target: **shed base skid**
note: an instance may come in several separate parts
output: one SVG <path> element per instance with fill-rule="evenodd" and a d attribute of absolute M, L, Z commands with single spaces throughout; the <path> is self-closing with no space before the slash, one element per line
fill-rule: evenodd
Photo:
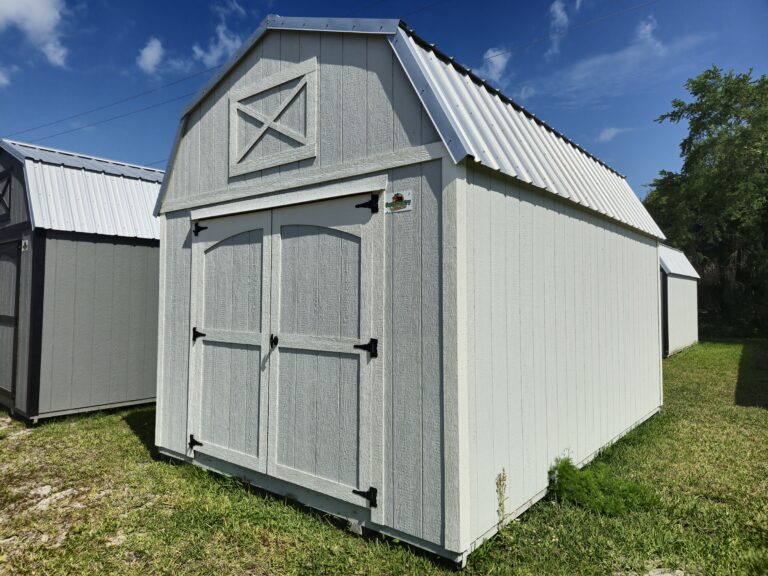
<path fill-rule="evenodd" d="M 204 454 L 197 454 L 194 458 L 159 447 L 158 451 L 163 456 L 185 461 L 215 473 L 243 480 L 254 487 L 289 499 L 311 508 L 354 523 L 365 529 L 396 539 L 446 559 L 463 568 L 465 566 L 468 553 L 459 553 L 446 550 L 435 544 L 378 524 L 371 522 L 369 509 L 353 505 L 318 492 L 263 474 L 250 470 Z"/>
<path fill-rule="evenodd" d="M 27 420 L 33 424 L 37 424 L 39 421 L 59 417 L 101 411 L 114 410 L 142 405 L 155 404 L 155 397 L 144 399 L 85 407 L 68 410 L 54 411 L 35 415 L 31 417 L 25 416 L 18 412 L 15 414 Z"/>

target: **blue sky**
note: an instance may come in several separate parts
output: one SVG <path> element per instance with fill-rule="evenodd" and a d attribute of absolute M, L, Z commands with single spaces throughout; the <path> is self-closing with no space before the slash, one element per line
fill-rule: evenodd
<path fill-rule="evenodd" d="M 0 136 L 6 136 L 147 91 L 153 92 L 109 108 L 12 137 L 16 139 L 138 163 L 165 165 L 183 106 L 212 73 L 204 70 L 225 62 L 268 12 L 289 16 L 342 16 L 404 18 L 420 35 L 477 72 L 566 135 L 626 175 L 640 197 L 660 169 L 677 170 L 680 165 L 678 146 L 686 127 L 655 124 L 654 119 L 669 109 L 671 99 L 684 96 L 683 81 L 713 64 L 743 72 L 752 67 L 756 75 L 768 73 L 768 3 L 764 0 L 484 0 L 468 3 L 457 0 L 344 0 L 320 2 L 277 0 L 135 0 L 126 3 L 109 0 L 0 0 Z M 125 118 L 81 129 L 85 125 L 173 99 L 177 100 Z"/>

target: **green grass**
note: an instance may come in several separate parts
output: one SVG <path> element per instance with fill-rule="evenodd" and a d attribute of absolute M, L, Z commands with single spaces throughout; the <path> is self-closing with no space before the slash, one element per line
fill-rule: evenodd
<path fill-rule="evenodd" d="M 239 483 L 190 466 L 154 459 L 151 449 L 154 420 L 153 408 L 61 419 L 30 429 L 0 413 L 0 574 L 377 574 L 451 574 L 450 565 L 391 540 L 355 537 L 340 522 L 262 493 L 246 491 Z M 665 361 L 665 406 L 661 413 L 602 454 L 587 470 L 586 494 L 629 496 L 630 505 L 617 512 L 574 498 L 549 498 L 537 504 L 470 557 L 467 574 L 644 574 L 654 568 L 679 569 L 688 574 L 768 574 L 768 343 L 704 343 Z M 637 506 L 631 495 L 638 491 L 654 501 Z"/>

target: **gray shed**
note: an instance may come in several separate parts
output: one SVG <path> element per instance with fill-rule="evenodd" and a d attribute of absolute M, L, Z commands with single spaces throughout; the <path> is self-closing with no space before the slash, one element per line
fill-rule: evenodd
<path fill-rule="evenodd" d="M 700 276 L 682 251 L 660 243 L 659 252 L 661 283 L 662 349 L 665 357 L 682 350 L 698 342 L 698 307 L 697 292 Z"/>
<path fill-rule="evenodd" d="M 156 372 L 159 229 L 152 213 L 163 176 L 163 171 L 0 139 L 0 403 L 30 421 L 72 413 L 154 401 Z"/>
<path fill-rule="evenodd" d="M 564 454 L 580 464 L 656 412 L 662 403 L 658 241 L 662 234 L 622 176 L 428 44 L 400 21 L 269 17 L 236 57 L 184 111 L 158 207 L 161 223 L 160 327 L 156 442 L 162 453 L 237 477 L 462 563 L 473 549 L 546 493 L 549 466 Z"/>

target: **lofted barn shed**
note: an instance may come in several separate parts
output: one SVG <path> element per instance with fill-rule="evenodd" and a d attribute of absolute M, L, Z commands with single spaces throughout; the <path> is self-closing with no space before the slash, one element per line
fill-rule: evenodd
<path fill-rule="evenodd" d="M 161 257 L 157 445 L 162 453 L 240 478 L 462 563 L 473 549 L 546 493 L 549 466 L 563 454 L 580 464 L 659 410 L 662 400 L 658 241 L 663 235 L 622 176 L 431 46 L 400 21 L 269 17 L 235 58 L 185 110 L 157 209 L 161 223 Z"/>
<path fill-rule="evenodd" d="M 662 340 L 662 350 L 665 357 L 680 351 L 698 342 L 698 283 L 700 276 L 682 251 L 660 243 L 659 251 L 661 286 Z"/>
<path fill-rule="evenodd" d="M 156 373 L 159 231 L 153 212 L 163 176 L 163 171 L 0 139 L 0 404 L 28 420 L 154 401 Z"/>

